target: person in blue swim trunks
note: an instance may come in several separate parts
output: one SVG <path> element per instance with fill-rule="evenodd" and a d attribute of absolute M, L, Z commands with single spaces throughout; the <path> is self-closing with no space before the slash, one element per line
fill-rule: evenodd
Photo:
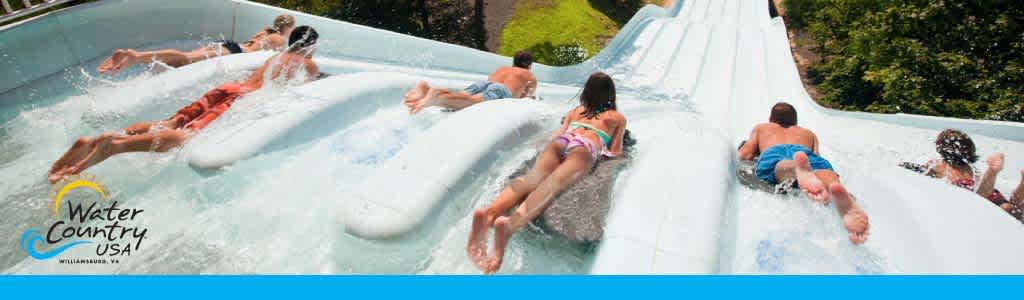
<path fill-rule="evenodd" d="M 849 239 L 855 244 L 863 243 L 867 239 L 869 226 L 867 214 L 857 205 L 855 200 L 840 182 L 839 176 L 828 161 L 819 155 L 817 136 L 811 131 L 797 125 L 797 114 L 793 106 L 783 101 L 773 105 L 768 123 L 759 124 L 754 127 L 748 140 L 738 150 L 738 158 L 749 161 L 757 158 L 756 173 L 760 179 L 773 184 L 781 182 L 795 180 L 800 189 L 811 199 L 823 203 L 834 201 L 849 234 Z"/>
<path fill-rule="evenodd" d="M 474 83 L 462 91 L 451 92 L 446 89 L 430 87 L 426 81 L 419 82 L 416 87 L 406 93 L 404 103 L 409 107 L 410 112 L 414 114 L 427 107 L 436 106 L 458 110 L 484 101 L 509 98 L 520 98 L 532 96 L 536 88 L 537 82 L 534 76 L 530 71 L 533 61 L 531 52 L 521 51 L 513 57 L 513 66 L 504 66 L 497 69 L 485 80 Z"/>

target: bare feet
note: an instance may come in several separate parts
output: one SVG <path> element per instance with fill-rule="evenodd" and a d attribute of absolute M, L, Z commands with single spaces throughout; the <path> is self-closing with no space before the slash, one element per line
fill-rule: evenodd
<path fill-rule="evenodd" d="M 404 96 L 404 101 L 405 105 L 411 109 L 418 100 L 423 98 L 426 94 L 429 89 L 429 86 L 426 81 L 420 81 L 415 87 L 407 92 Z"/>
<path fill-rule="evenodd" d="M 802 191 L 811 199 L 823 203 L 827 203 L 829 198 L 829 192 L 825 187 L 821 180 L 816 177 L 810 166 L 808 156 L 803 152 L 797 152 L 794 156 L 794 161 L 796 165 L 795 171 L 798 184 Z"/>
<path fill-rule="evenodd" d="M 111 155 L 110 149 L 111 142 L 116 135 L 112 133 L 106 133 L 92 139 L 81 138 L 53 165 L 49 174 L 48 179 L 51 184 L 56 182 L 68 175 L 75 175 L 92 166 L 106 159 Z"/>
<path fill-rule="evenodd" d="M 471 261 L 481 270 L 486 270 L 488 265 L 487 260 L 486 240 L 489 227 L 485 208 L 474 210 L 473 217 L 473 222 L 466 250 Z"/>
<path fill-rule="evenodd" d="M 65 176 L 70 174 L 70 170 L 76 163 L 80 161 L 93 150 L 93 139 L 83 137 L 78 139 L 64 155 L 53 164 L 49 172 L 48 181 L 52 184 L 60 180 Z"/>
<path fill-rule="evenodd" d="M 410 106 L 410 114 L 416 114 L 422 109 L 426 107 L 432 106 L 437 95 L 442 90 L 431 88 L 426 92 L 425 96 L 418 100 Z"/>
<path fill-rule="evenodd" d="M 115 74 L 125 67 L 129 65 L 129 60 L 136 56 L 137 52 L 133 50 L 117 49 L 112 56 L 103 62 L 97 69 L 98 72 L 108 74 Z"/>
<path fill-rule="evenodd" d="M 1004 154 L 998 152 L 991 155 L 987 158 L 987 162 L 989 169 L 997 173 L 1003 170 L 1004 162 Z"/>
<path fill-rule="evenodd" d="M 113 133 L 104 133 L 93 140 L 91 152 L 82 160 L 76 163 L 71 169 L 72 175 L 78 174 L 82 171 L 103 161 L 112 155 L 111 148 L 112 140 L 118 135 Z"/>
<path fill-rule="evenodd" d="M 488 262 L 487 268 L 485 270 L 485 274 L 492 274 L 496 272 L 500 269 L 503 259 L 504 253 L 506 249 L 508 241 L 512 234 L 509 223 L 509 218 L 504 216 L 497 218 L 494 223 L 494 229 L 495 233 L 494 244 L 492 250 L 492 255 Z"/>
<path fill-rule="evenodd" d="M 851 207 L 843 216 L 844 225 L 848 232 L 850 241 L 854 244 L 862 244 L 867 240 L 868 236 L 869 226 L 868 217 L 865 212 L 854 204 L 852 196 L 847 191 L 840 183 L 834 183 L 829 187 L 838 207 Z"/>

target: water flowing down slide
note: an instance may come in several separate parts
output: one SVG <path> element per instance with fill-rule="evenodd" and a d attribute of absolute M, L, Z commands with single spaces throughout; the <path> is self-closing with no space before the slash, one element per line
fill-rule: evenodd
<path fill-rule="evenodd" d="M 20 25 L 0 28 L 0 44 L 2 53 L 27 60 L 0 60 L 0 73 L 17 80 L 0 82 L 0 137 L 6 137 L 0 147 L 0 179 L 8 180 L 0 227 L 13 231 L 46 223 L 51 216 L 26 208 L 42 199 L 48 187 L 36 174 L 75 138 L 125 126 L 136 119 L 161 117 L 213 84 L 231 80 L 258 66 L 270 53 L 231 55 L 124 81 L 122 88 L 65 85 L 62 74 L 86 73 L 111 50 L 163 42 L 239 36 L 256 31 L 277 14 L 288 13 L 319 31 L 321 37 L 315 59 L 327 77 L 294 86 L 269 86 L 238 101 L 231 110 L 178 151 L 166 154 L 138 153 L 110 159 L 89 171 L 115 187 L 123 202 L 155 212 L 143 222 L 152 229 L 146 248 L 121 265 L 62 265 L 25 258 L 17 249 L 0 249 L 0 269 L 12 273 L 475 273 L 464 248 L 473 209 L 490 204 L 508 179 L 543 146 L 565 112 L 576 105 L 580 87 L 591 72 L 606 71 L 616 81 L 619 109 L 629 120 L 630 133 L 640 142 L 630 151 L 630 161 L 600 188 L 609 202 L 603 235 L 595 245 L 582 246 L 531 228 L 512 238 L 503 273 L 699 273 L 1016 273 L 1023 272 L 1024 226 L 977 195 L 896 167 L 899 162 L 924 160 L 935 154 L 931 139 L 944 128 L 960 128 L 974 137 L 980 153 L 1007 152 L 1005 172 L 996 188 L 1012 192 L 1017 170 L 1024 168 L 1024 126 L 1016 123 L 833 111 L 819 106 L 805 93 L 791 53 L 783 19 L 769 17 L 769 0 L 680 0 L 672 8 L 643 7 L 596 56 L 578 65 L 562 67 L 535 65 L 532 70 L 540 82 L 536 99 L 501 99 L 453 112 L 431 109 L 410 116 L 401 102 L 404 92 L 422 79 L 443 88 L 459 89 L 512 62 L 508 57 L 243 1 L 139 1 L 77 5 Z M 739 176 L 750 164 L 737 161 L 735 149 L 755 124 L 766 121 L 771 105 L 783 100 L 797 107 L 800 125 L 818 133 L 822 155 L 829 159 L 871 219 L 871 235 L 865 245 L 852 245 L 833 207 L 813 203 L 798 193 L 779 194 L 744 183 Z M 187 18 L 193 22 L 170 29 L 159 24 Z M 93 249 L 76 247 L 68 255 L 88 255 Z M 36 95 L 40 87 L 58 87 L 59 92 Z M 40 38 L 48 33 L 70 37 L 62 41 Z"/>

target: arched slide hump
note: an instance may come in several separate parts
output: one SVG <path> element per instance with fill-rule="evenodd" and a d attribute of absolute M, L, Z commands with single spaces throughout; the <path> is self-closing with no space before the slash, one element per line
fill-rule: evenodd
<path fill-rule="evenodd" d="M 485 102 L 472 106 L 457 112 L 420 135 L 369 178 L 346 201 L 346 205 L 338 215 L 339 221 L 344 224 L 346 232 L 365 239 L 385 239 L 396 238 L 413 230 L 442 205 L 450 195 L 449 190 L 492 152 L 500 150 L 501 145 L 522 142 L 524 138 L 539 132 L 545 104 L 535 101 L 508 99 Z"/>
<path fill-rule="evenodd" d="M 403 94 L 421 78 L 398 73 L 380 72 L 366 72 L 328 77 L 270 97 L 259 97 L 255 92 L 238 101 L 229 113 L 222 117 L 231 122 L 216 122 L 197 136 L 188 145 L 188 162 L 194 169 L 216 169 L 263 152 L 277 150 L 310 141 L 350 125 L 370 115 L 376 110 L 386 106 L 400 105 Z M 431 81 L 441 86 L 460 86 L 462 81 L 440 80 Z M 274 113 L 263 113 L 269 106 Z"/>

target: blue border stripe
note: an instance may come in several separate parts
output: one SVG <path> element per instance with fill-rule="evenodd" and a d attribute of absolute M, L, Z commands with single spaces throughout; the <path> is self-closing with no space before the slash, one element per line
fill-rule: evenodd
<path fill-rule="evenodd" d="M 22 293 L 30 299 L 54 290 L 108 298 L 122 298 L 117 295 L 133 295 L 127 299 L 161 298 L 181 294 L 208 296 L 218 295 L 234 299 L 245 297 L 293 299 L 299 295 L 333 295 L 332 299 L 373 297 L 378 298 L 402 297 L 407 299 L 440 298 L 450 299 L 545 298 L 583 299 L 588 298 L 703 298 L 739 297 L 755 299 L 781 297 L 788 299 L 859 299 L 890 298 L 910 296 L 914 299 L 929 297 L 972 299 L 993 297 L 1018 290 L 1024 285 L 1024 276 L 497 276 L 493 277 L 473 276 L 2 276 L 0 284 L 9 295 Z"/>

